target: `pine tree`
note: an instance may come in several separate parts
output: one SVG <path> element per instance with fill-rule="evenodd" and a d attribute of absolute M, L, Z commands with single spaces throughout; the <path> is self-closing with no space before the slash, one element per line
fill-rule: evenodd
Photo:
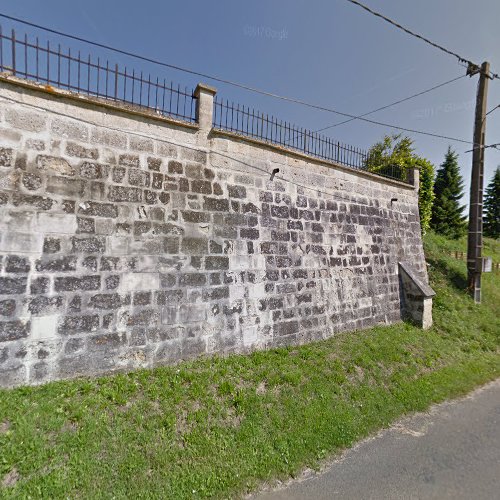
<path fill-rule="evenodd" d="M 484 235 L 494 238 L 500 238 L 500 165 L 496 170 L 495 174 L 488 186 L 486 190 L 484 203 L 483 222 Z"/>
<path fill-rule="evenodd" d="M 443 163 L 438 169 L 434 186 L 434 191 L 435 197 L 432 211 L 431 226 L 435 231 L 450 238 L 456 239 L 463 235 L 466 229 L 465 220 L 463 213 L 464 207 L 459 204 L 460 200 L 463 195 L 463 180 L 460 174 L 458 164 L 458 154 L 449 147 Z"/>

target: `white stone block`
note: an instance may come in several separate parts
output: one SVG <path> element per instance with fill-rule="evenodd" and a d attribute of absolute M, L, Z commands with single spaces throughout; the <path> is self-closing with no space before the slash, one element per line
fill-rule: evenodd
<path fill-rule="evenodd" d="M 255 326 L 243 329 L 242 333 L 243 335 L 243 343 L 245 347 L 247 347 L 253 345 L 258 342 L 259 338 L 258 332 L 258 328 Z"/>
<path fill-rule="evenodd" d="M 123 275 L 120 288 L 122 292 L 126 292 L 146 290 L 146 291 L 159 289 L 159 273 L 129 273 L 124 275 Z"/>
<path fill-rule="evenodd" d="M 236 300 L 243 299 L 245 296 L 245 286 L 231 286 L 230 289 L 230 299 L 232 300 Z"/>
<path fill-rule="evenodd" d="M 41 213 L 40 213 L 36 217 L 36 228 L 38 232 L 45 233 L 76 234 L 77 226 L 76 216 L 72 214 Z"/>
<path fill-rule="evenodd" d="M 129 244 L 129 237 L 111 236 L 107 238 L 107 246 L 108 250 L 111 255 L 127 255 L 129 252 L 128 244 Z"/>
<path fill-rule="evenodd" d="M 0 251 L 4 252 L 25 253 L 41 253 L 43 248 L 43 235 L 39 234 L 30 234 L 9 232 L 2 235 L 0 246 Z"/>
<path fill-rule="evenodd" d="M 57 338 L 57 326 L 59 315 L 52 315 L 48 316 L 31 317 L 31 340 L 45 340 Z"/>

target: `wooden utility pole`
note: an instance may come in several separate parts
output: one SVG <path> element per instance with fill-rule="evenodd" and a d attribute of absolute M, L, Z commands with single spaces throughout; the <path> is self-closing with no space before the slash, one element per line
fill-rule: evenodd
<path fill-rule="evenodd" d="M 488 62 L 484 62 L 481 66 L 477 93 L 473 145 L 473 153 L 470 194 L 467 260 L 468 276 L 468 289 L 476 303 L 481 303 L 481 298 L 482 248 L 483 214 L 483 186 L 485 139 L 487 96 L 488 90 L 489 70 L 490 66 Z"/>

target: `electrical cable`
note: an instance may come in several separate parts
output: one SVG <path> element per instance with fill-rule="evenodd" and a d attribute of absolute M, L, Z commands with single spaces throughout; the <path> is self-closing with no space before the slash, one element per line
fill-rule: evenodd
<path fill-rule="evenodd" d="M 497 109 L 500 108 L 500 104 L 496 106 L 489 111 L 487 112 L 485 116 L 489 115 L 491 113 Z"/>
<path fill-rule="evenodd" d="M 438 49 L 447 54 L 457 58 L 459 62 L 466 63 L 469 67 L 473 67 L 474 69 L 479 70 L 480 66 L 452 51 L 432 41 L 427 38 L 412 31 L 386 16 L 371 9 L 371 8 L 356 0 L 346 0 L 349 2 L 360 7 L 371 14 L 384 20 L 397 28 L 414 37 Z M 500 79 L 499 75 L 490 71 L 490 78 Z"/>
<path fill-rule="evenodd" d="M 355 120 L 358 118 L 361 118 L 389 108 L 393 106 L 407 101 L 427 93 L 466 77 L 468 75 L 461 75 L 457 77 L 440 84 L 434 86 L 430 88 L 400 100 L 396 101 L 392 103 L 378 108 L 358 116 L 357 118 L 351 118 L 335 124 L 316 130 L 315 132 L 321 132 L 328 129 L 336 127 Z"/>
<path fill-rule="evenodd" d="M 314 109 L 335 114 L 349 118 L 355 119 L 376 125 L 403 131 L 438 138 L 468 144 L 472 144 L 472 142 L 461 139 L 414 129 L 411 129 L 364 118 L 347 113 L 341 112 L 335 109 L 313 104 L 302 100 L 280 95 L 243 84 L 178 66 L 160 61 L 116 48 L 69 34 L 20 19 L 15 17 L 0 13 L 0 17 L 18 22 L 52 33 L 108 50 L 158 65 L 222 83 L 229 85 L 262 95 L 297 104 Z"/>

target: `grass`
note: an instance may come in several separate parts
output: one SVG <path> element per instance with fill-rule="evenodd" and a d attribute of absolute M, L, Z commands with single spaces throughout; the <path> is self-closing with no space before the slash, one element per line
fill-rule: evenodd
<path fill-rule="evenodd" d="M 457 240 L 451 240 L 431 232 L 427 238 L 428 245 L 438 245 L 441 250 L 445 252 L 452 252 L 456 251 L 463 252 L 467 252 L 467 237 L 466 235 Z M 500 239 L 484 238 L 483 245 L 483 256 L 492 257 L 494 262 L 500 262 Z"/>
<path fill-rule="evenodd" d="M 433 403 L 464 394 L 478 385 L 500 376 L 500 275 L 484 275 L 484 303 L 477 307 L 458 286 L 465 278 L 465 264 L 445 254 L 452 244 L 431 233 L 425 241 L 432 285 L 437 293 L 434 304 L 435 327 L 426 332 L 406 323 L 343 335 L 305 346 L 254 353 L 250 356 L 204 359 L 175 366 L 99 378 L 50 383 L 43 386 L 0 391 L 0 485 L 0 497 L 168 498 L 231 497 L 253 490 L 263 482 L 295 476 L 305 466 L 317 468 L 321 461 L 407 413 L 423 410 Z"/>

